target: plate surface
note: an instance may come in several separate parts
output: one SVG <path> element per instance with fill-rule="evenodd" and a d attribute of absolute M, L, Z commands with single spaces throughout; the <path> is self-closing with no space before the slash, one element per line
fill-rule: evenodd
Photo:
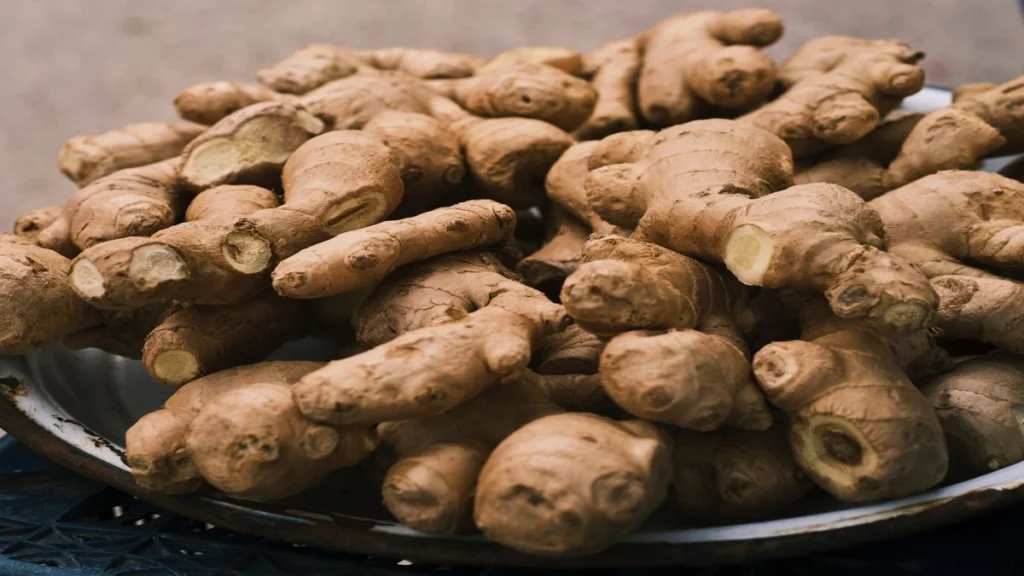
<path fill-rule="evenodd" d="M 845 506 L 823 496 L 809 498 L 786 518 L 756 523 L 706 528 L 680 528 L 665 514 L 656 515 L 632 535 L 598 555 L 573 559 L 552 559 L 519 554 L 474 535 L 439 537 L 417 533 L 395 522 L 379 503 L 379 492 L 359 469 L 341 471 L 301 497 L 273 504 L 255 504 L 227 498 L 215 492 L 176 497 L 148 493 L 135 485 L 123 459 L 124 432 L 141 416 L 160 407 L 173 390 L 154 383 L 140 363 L 93 350 L 71 351 L 60 346 L 23 357 L 0 356 L 0 426 L 25 444 L 73 470 L 178 513 L 227 528 L 272 539 L 372 555 L 400 557 L 422 562 L 453 564 L 498 564 L 528 566 L 569 567 L 730 563 L 776 556 L 796 555 L 888 539 L 962 520 L 978 513 L 1024 500 L 1024 462 L 969 481 L 945 486 L 911 497 L 864 506 Z M 337 352 L 324 343 L 306 340 L 281 348 L 272 359 L 330 360 Z M 949 91 L 928 89 L 904 103 L 910 109 L 927 110 L 949 103 Z M 986 170 L 997 170 L 1006 160 L 986 162 Z"/>

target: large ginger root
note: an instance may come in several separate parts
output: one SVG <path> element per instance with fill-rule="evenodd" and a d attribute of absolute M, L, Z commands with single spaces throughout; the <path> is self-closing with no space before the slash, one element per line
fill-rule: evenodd
<path fill-rule="evenodd" d="M 192 202 L 187 213 L 189 221 L 163 230 L 150 237 L 127 237 L 98 244 L 82 252 L 72 263 L 70 281 L 79 296 L 94 306 L 106 309 L 129 309 L 166 299 L 208 305 L 234 304 L 249 299 L 264 289 L 266 284 L 265 276 L 241 273 L 232 266 L 227 254 L 221 248 L 219 239 L 233 230 L 231 225 L 234 218 L 277 206 L 276 196 L 268 190 L 254 186 L 234 186 L 226 185 L 213 188 L 199 194 Z"/>
<path fill-rule="evenodd" d="M 91 327 L 99 323 L 98 313 L 77 297 L 68 282 L 71 261 L 52 251 L 36 246 L 28 241 L 12 234 L 0 233 L 0 292 L 3 296 L 3 302 L 0 306 L 0 354 L 24 354 L 40 350 L 60 341 L 73 332 Z"/>
<path fill-rule="evenodd" d="M 198 191 L 222 184 L 259 184 L 274 179 L 291 154 L 305 142 L 325 129 L 323 123 L 300 105 L 287 101 L 271 101 L 251 105 L 225 117 L 193 140 L 182 150 L 179 171 L 180 181 L 188 188 Z"/>
<path fill-rule="evenodd" d="M 638 125 L 634 90 L 642 61 L 638 40 L 634 38 L 603 44 L 586 56 L 584 67 L 585 74 L 591 77 L 591 84 L 597 93 L 597 99 L 592 113 L 585 123 L 577 128 L 574 135 L 580 139 L 593 139 L 602 138 L 613 133 L 636 129 Z"/>
<path fill-rule="evenodd" d="M 898 106 L 902 99 L 917 92 L 924 86 L 924 71 L 915 64 L 925 56 L 899 40 L 870 40 L 841 36 L 825 36 L 809 41 L 782 65 L 779 72 L 780 82 L 787 90 L 779 98 L 740 118 L 778 136 L 789 145 L 795 158 L 801 159 L 831 147 L 850 144 L 870 133 L 883 117 Z"/>
<path fill-rule="evenodd" d="M 383 282 L 357 310 L 353 321 L 360 343 L 375 347 L 364 353 L 331 363 L 307 376 L 294 389 L 295 400 L 304 414 L 318 421 L 351 424 L 368 424 L 435 415 L 455 407 L 493 385 L 519 375 L 528 367 L 532 352 L 547 335 L 563 328 L 567 321 L 562 307 L 551 302 L 541 293 L 518 282 L 513 274 L 487 253 L 466 253 L 441 256 L 403 269 Z"/>
<path fill-rule="evenodd" d="M 14 234 L 34 244 L 38 244 L 38 238 L 41 232 L 62 216 L 64 210 L 64 206 L 49 206 L 32 210 L 20 216 L 15 220 L 13 231 Z"/>
<path fill-rule="evenodd" d="M 482 117 L 522 117 L 542 120 L 568 131 L 576 129 L 590 117 L 597 100 L 597 92 L 588 82 L 553 67 L 541 64 L 519 62 L 483 71 L 474 76 L 457 80 L 439 81 L 430 85 L 452 99 L 472 114 Z"/>
<path fill-rule="evenodd" d="M 851 144 L 837 149 L 811 164 L 798 167 L 794 179 L 797 184 L 821 182 L 836 184 L 855 192 L 867 201 L 877 197 L 890 190 L 886 175 L 890 162 L 896 157 L 907 138 L 925 114 L 907 110 L 894 110 L 881 121 L 872 132 Z"/>
<path fill-rule="evenodd" d="M 949 373 L 942 375 L 925 385 L 922 390 L 934 406 L 944 431 L 949 452 L 949 480 L 961 480 L 982 475 L 1024 460 L 1024 434 L 1021 429 L 1024 418 L 1024 359 L 1004 352 L 994 352 L 961 362 Z"/>
<path fill-rule="evenodd" d="M 362 73 L 331 82 L 301 97 L 297 101 L 326 124 L 332 130 L 360 129 L 380 113 L 388 111 L 398 111 L 425 114 L 429 109 L 424 99 L 427 88 L 412 78 L 399 74 Z"/>
<path fill-rule="evenodd" d="M 788 187 L 792 184 L 792 159 L 787 145 L 771 134 L 746 123 L 717 119 L 692 122 L 658 132 L 637 146 L 639 161 L 607 165 L 590 172 L 586 182 L 588 199 L 598 215 L 613 224 L 636 228 L 633 237 L 702 259 L 722 262 L 743 284 L 777 288 L 786 287 L 824 292 L 839 316 L 864 318 L 910 332 L 924 326 L 936 307 L 936 296 L 924 277 L 903 259 L 888 253 L 881 219 L 862 199 L 850 191 L 834 185 L 814 184 Z"/>
<path fill-rule="evenodd" d="M 439 204 L 464 179 L 465 167 L 457 135 L 439 121 L 425 114 L 392 110 L 379 113 L 363 126 L 363 131 L 375 135 L 388 147 L 399 163 L 399 169 L 404 186 L 404 193 L 400 209 L 407 214 L 417 214 Z"/>
<path fill-rule="evenodd" d="M 356 73 L 364 65 L 359 56 L 347 48 L 325 44 L 314 44 L 301 49 L 274 65 L 257 72 L 257 77 L 261 83 L 277 92 L 291 94 L 304 94 L 329 82 L 347 77 Z"/>
<path fill-rule="evenodd" d="M 757 49 L 773 43 L 781 36 L 783 27 L 779 16 L 769 10 L 750 9 L 725 12 L 712 11 L 678 15 L 659 22 L 642 36 L 643 62 L 637 82 L 637 95 L 639 110 L 648 123 L 660 127 L 678 124 L 707 116 L 711 106 L 733 111 L 748 109 L 768 99 L 775 85 L 776 68 L 772 59 Z"/>
<path fill-rule="evenodd" d="M 436 416 L 385 423 L 378 427 L 382 443 L 391 445 L 398 457 L 385 476 L 382 489 L 385 506 L 403 523 L 419 531 L 442 534 L 459 532 L 472 527 L 472 504 L 476 480 L 490 451 L 512 432 L 528 422 L 547 415 L 562 412 L 564 408 L 586 409 L 588 399 L 600 396 L 600 387 L 596 377 L 572 376 L 543 376 L 527 371 L 514 381 L 491 388 L 463 404 Z"/>
<path fill-rule="evenodd" d="M 175 174 L 177 158 L 141 167 L 122 170 L 100 179 L 77 191 L 65 204 L 63 214 L 39 234 L 38 243 L 71 258 L 79 251 L 111 240 L 133 236 L 149 236 L 158 231 L 173 225 L 183 215 L 187 202 L 186 197 L 178 187 Z"/>
<path fill-rule="evenodd" d="M 477 74 L 484 74 L 490 71 L 513 65 L 525 63 L 530 64 L 541 64 L 556 68 L 571 75 L 578 76 L 582 74 L 585 67 L 584 56 L 578 51 L 567 47 L 557 46 L 528 46 L 509 49 L 498 54 L 487 60 L 475 70 Z"/>
<path fill-rule="evenodd" d="M 529 423 L 510 435 L 493 452 L 480 473 L 474 505 L 474 522 L 489 538 L 519 551 L 546 556 L 570 556 L 592 553 L 602 550 L 633 530 L 664 501 L 671 475 L 671 440 L 650 423 L 636 420 L 617 422 L 591 414 L 567 413 L 548 416 Z"/>
<path fill-rule="evenodd" d="M 139 167 L 176 157 L 188 143 L 206 130 L 206 126 L 189 122 L 154 122 L 133 124 L 95 136 L 83 136 L 70 139 L 61 150 L 58 162 L 60 170 L 79 186 L 85 186 L 98 179 L 124 169 Z"/>
<path fill-rule="evenodd" d="M 934 324 L 946 339 L 983 342 L 1017 354 L 1024 354 L 1024 283 L 994 276 L 973 276 L 960 274 L 936 276 L 930 280 L 940 299 L 939 308 Z"/>
<path fill-rule="evenodd" d="M 790 448 L 784 426 L 776 425 L 766 431 L 749 431 L 726 428 L 712 432 L 697 432 L 678 430 L 673 432 L 674 451 L 673 456 L 672 489 L 668 502 L 682 518 L 705 524 L 731 524 L 751 522 L 775 516 L 784 511 L 807 494 L 814 486 L 796 463 Z"/>
<path fill-rule="evenodd" d="M 273 500 L 296 494 L 317 483 L 333 470 L 358 463 L 377 447 L 377 438 L 372 429 L 315 424 L 299 414 L 291 398 L 290 388 L 298 379 L 323 365 L 311 362 L 267 362 L 218 372 L 186 384 L 167 400 L 162 409 L 145 416 L 126 432 L 127 459 L 137 483 L 146 490 L 164 494 L 182 494 L 196 491 L 206 482 L 232 496 L 253 500 Z"/>
<path fill-rule="evenodd" d="M 627 412 L 646 419 L 698 430 L 712 430 L 727 423 L 750 429 L 766 429 L 771 423 L 771 415 L 751 379 L 749 356 L 740 326 L 751 323 L 741 287 L 732 279 L 699 262 L 652 244 L 613 236 L 593 237 L 584 248 L 583 264 L 563 285 L 562 301 L 567 311 L 583 328 L 600 335 L 615 336 L 601 355 L 602 384 L 610 397 Z M 667 332 L 651 332 L 644 329 L 671 329 Z"/>
<path fill-rule="evenodd" d="M 179 386 L 208 374 L 232 367 L 261 361 L 285 343 L 305 335 L 307 326 L 307 310 L 301 302 L 285 299 L 270 292 L 242 303 L 231 306 L 215 307 L 192 306 L 171 314 L 147 335 L 142 353 L 142 360 L 149 374 L 159 383 L 172 386 Z"/>
<path fill-rule="evenodd" d="M 175 97 L 173 104 L 179 116 L 184 119 L 206 125 L 213 125 L 225 117 L 253 104 L 286 98 L 285 96 L 262 86 L 233 81 L 217 81 L 194 85 L 185 89 Z"/>
<path fill-rule="evenodd" d="M 899 153 L 892 161 L 885 175 L 886 186 L 890 189 L 905 185 L 925 176 L 944 170 L 973 168 L 984 156 L 1014 154 L 1024 151 L 1024 75 L 999 86 L 976 87 L 960 94 L 951 106 L 928 113 L 908 136 Z"/>
<path fill-rule="evenodd" d="M 870 205 L 884 221 L 891 252 L 917 264 L 928 277 L 946 274 L 981 275 L 980 271 L 972 272 L 964 263 L 1005 270 L 1024 269 L 1024 184 L 997 174 L 971 171 L 947 171 L 928 176 L 872 200 Z"/>
<path fill-rule="evenodd" d="M 472 200 L 448 207 L 440 208 L 406 219 L 383 222 L 364 228 L 349 231 L 303 250 L 281 262 L 273 272 L 274 287 L 280 294 L 289 298 L 318 298 L 355 291 L 371 286 L 398 268 L 446 253 L 474 249 L 509 240 L 516 224 L 515 213 L 508 207 L 490 200 Z"/>
<path fill-rule="evenodd" d="M 366 227 L 381 221 L 394 211 L 403 198 L 404 188 L 396 158 L 378 137 L 362 132 L 346 130 L 329 132 L 312 139 L 298 148 L 289 158 L 282 173 L 284 200 L 283 206 L 258 211 L 235 221 L 233 230 L 222 238 L 221 250 L 231 266 L 241 274 L 267 274 L 276 263 L 336 235 Z"/>
<path fill-rule="evenodd" d="M 391 70 L 400 71 L 419 78 L 428 79 L 462 78 L 471 76 L 484 61 L 472 55 L 425 48 L 403 47 L 393 47 L 373 50 L 357 51 L 357 55 L 367 64 L 379 70 Z"/>
<path fill-rule="evenodd" d="M 946 474 L 948 457 L 942 430 L 931 403 L 913 386 L 903 369 L 924 353 L 916 339 L 877 330 L 870 330 L 831 315 L 823 302 L 815 302 L 802 307 L 803 341 L 773 342 L 754 355 L 753 372 L 770 402 L 789 415 L 790 441 L 796 461 L 815 483 L 843 501 L 863 502 L 892 498 L 921 492 L 940 482 Z"/>

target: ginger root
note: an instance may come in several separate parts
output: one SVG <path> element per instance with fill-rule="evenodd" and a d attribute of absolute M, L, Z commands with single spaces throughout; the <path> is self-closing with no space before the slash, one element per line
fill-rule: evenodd
<path fill-rule="evenodd" d="M 424 48 L 402 47 L 393 47 L 381 49 L 358 51 L 358 55 L 365 63 L 379 70 L 397 70 L 419 78 L 427 79 L 460 78 L 471 76 L 482 63 L 481 59 L 467 54 Z"/>
<path fill-rule="evenodd" d="M 60 170 L 70 179 L 81 187 L 121 170 L 152 164 L 178 156 L 186 145 L 206 130 L 206 126 L 190 122 L 154 122 L 133 124 L 95 136 L 82 136 L 69 139 L 61 150 L 58 162 Z"/>
<path fill-rule="evenodd" d="M 796 463 L 790 448 L 784 426 L 778 425 L 764 431 L 749 431 L 725 428 L 712 432 L 673 431 L 673 457 L 672 486 L 669 502 L 674 511 L 684 519 L 712 525 L 745 523 L 773 517 L 784 511 L 806 495 L 814 486 Z"/>
<path fill-rule="evenodd" d="M 303 250 L 281 262 L 273 272 L 274 288 L 282 295 L 289 298 L 318 298 L 360 290 L 376 283 L 399 267 L 447 253 L 478 248 L 508 240 L 515 228 L 516 220 L 514 211 L 504 205 L 488 200 L 473 200 L 420 214 L 410 218 L 385 222 L 346 232 Z"/>
<path fill-rule="evenodd" d="M 636 86 L 638 106 L 643 117 L 651 126 L 664 127 L 706 117 L 713 107 L 729 110 L 747 110 L 768 99 L 775 85 L 776 69 L 774 62 L 758 49 L 773 43 L 782 35 L 783 27 L 780 17 L 770 10 L 748 9 L 724 12 L 710 11 L 673 16 L 658 23 L 641 37 L 643 60 Z"/>
<path fill-rule="evenodd" d="M 162 409 L 144 416 L 126 432 L 127 460 L 136 481 L 143 489 L 162 494 L 181 494 L 197 491 L 206 482 L 232 497 L 258 501 L 279 499 L 296 494 L 314 485 L 333 470 L 357 464 L 377 447 L 377 435 L 369 428 L 332 426 L 313 423 L 299 414 L 291 398 L 290 387 L 302 376 L 318 368 L 322 364 L 310 362 L 269 362 L 225 370 L 188 383 L 167 400 Z"/>
<path fill-rule="evenodd" d="M 184 119 L 206 125 L 214 125 L 225 117 L 251 105 L 272 100 L 285 99 L 283 95 L 262 86 L 233 81 L 217 81 L 194 85 L 185 89 L 175 97 L 173 104 L 179 116 Z"/>
<path fill-rule="evenodd" d="M 547 335 L 563 328 L 568 323 L 562 308 L 537 291 L 518 282 L 514 274 L 486 253 L 467 253 L 442 256 L 403 268 L 377 287 L 357 310 L 353 321 L 359 342 L 372 348 L 367 352 L 334 362 L 306 376 L 294 389 L 295 400 L 304 414 L 318 421 L 351 424 L 368 424 L 435 415 L 455 407 L 493 385 L 521 374 L 529 365 L 532 352 Z"/>
<path fill-rule="evenodd" d="M 235 218 L 277 206 L 277 198 L 271 191 L 254 186 L 225 186 L 212 188 L 198 195 L 187 212 L 193 220 L 165 229 L 149 237 L 127 237 L 98 244 L 82 252 L 74 261 L 71 268 L 71 284 L 80 297 L 95 307 L 107 309 L 129 309 L 166 299 L 208 305 L 222 305 L 239 303 L 254 296 L 265 288 L 265 277 L 240 272 L 232 265 L 228 254 L 220 248 L 220 238 L 232 231 L 231 224 Z"/>
<path fill-rule="evenodd" d="M 63 206 L 49 206 L 32 210 L 20 216 L 15 220 L 13 230 L 14 234 L 34 244 L 38 244 L 38 238 L 41 232 L 62 216 L 64 208 Z"/>
<path fill-rule="evenodd" d="M 947 471 L 948 457 L 943 433 L 932 405 L 910 381 L 903 369 L 918 356 L 920 351 L 903 340 L 904 336 L 867 329 L 832 316 L 822 302 L 803 307 L 803 341 L 773 342 L 754 354 L 753 372 L 768 400 L 789 415 L 789 439 L 796 461 L 816 484 L 843 501 L 866 502 L 918 493 L 940 483 Z"/>
<path fill-rule="evenodd" d="M 283 101 L 270 101 L 251 105 L 225 117 L 193 140 L 182 150 L 179 171 L 180 182 L 191 190 L 200 191 L 222 184 L 265 184 L 273 181 L 292 153 L 309 139 L 325 130 L 323 123 L 304 108 L 296 103 Z"/>
<path fill-rule="evenodd" d="M 277 92 L 291 94 L 304 94 L 329 82 L 347 77 L 356 73 L 363 64 L 359 56 L 347 48 L 325 44 L 313 44 L 299 50 L 272 66 L 258 71 L 256 75 L 262 84 Z"/>
<path fill-rule="evenodd" d="M 786 142 L 798 160 L 832 147 L 853 143 L 871 132 L 884 116 L 897 107 L 903 98 L 920 91 L 924 83 L 924 71 L 916 65 L 925 55 L 899 40 L 868 40 L 843 36 L 824 36 L 809 41 L 780 66 L 779 79 L 786 91 L 775 100 L 739 118 L 741 122 L 751 123 L 774 134 Z"/>
<path fill-rule="evenodd" d="M 997 351 L 961 362 L 949 373 L 941 375 L 923 386 L 922 391 L 933 404 L 944 431 L 949 452 L 949 480 L 963 480 L 988 473 L 1024 460 L 1024 434 L 1021 429 L 1024 418 L 1024 360 L 1017 356 Z"/>
<path fill-rule="evenodd" d="M 584 68 L 587 75 L 592 77 L 591 84 L 597 93 L 597 99 L 591 114 L 585 123 L 577 128 L 574 135 L 581 140 L 602 138 L 614 133 L 636 129 L 638 125 L 634 89 L 642 62 L 642 58 L 637 39 L 631 38 L 605 44 L 597 48 L 586 56 Z"/>
<path fill-rule="evenodd" d="M 603 166 L 587 174 L 587 197 L 597 214 L 612 224 L 636 228 L 633 237 L 694 257 L 721 262 L 744 284 L 776 288 L 786 287 L 825 292 L 836 314 L 865 319 L 911 332 L 925 325 L 935 310 L 936 297 L 925 277 L 897 255 L 887 253 L 882 221 L 875 212 L 853 192 L 831 184 L 792 185 L 792 160 L 787 145 L 769 133 L 743 122 L 715 119 L 697 121 L 667 129 L 634 143 L 636 161 Z"/>
<path fill-rule="evenodd" d="M 633 530 L 665 500 L 671 475 L 671 440 L 651 423 L 635 420 L 618 422 L 588 413 L 564 413 L 540 418 L 515 431 L 497 446 L 480 472 L 474 504 L 474 520 L 478 528 L 490 539 L 522 552 L 548 556 L 577 556 L 601 551 Z"/>
<path fill-rule="evenodd" d="M 579 51 L 570 48 L 558 46 L 527 46 L 506 50 L 490 58 L 477 68 L 476 74 L 484 74 L 493 70 L 524 63 L 531 64 L 543 64 L 560 70 L 574 76 L 581 75 L 585 66 L 584 57 Z"/>

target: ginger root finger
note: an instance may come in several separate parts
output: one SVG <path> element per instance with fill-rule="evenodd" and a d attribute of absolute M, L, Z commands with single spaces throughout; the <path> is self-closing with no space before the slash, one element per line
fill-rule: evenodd
<path fill-rule="evenodd" d="M 740 122 L 717 119 L 697 121 L 664 130 L 649 138 L 639 161 L 608 165 L 589 172 L 586 184 L 588 200 L 600 216 L 611 223 L 637 225 L 633 237 L 694 257 L 721 262 L 744 284 L 776 288 L 786 287 L 826 292 L 835 311 L 843 316 L 864 318 L 910 332 L 925 324 L 936 306 L 936 297 L 923 275 L 902 259 L 884 252 L 886 245 L 882 222 L 877 213 L 855 194 L 835 185 L 811 184 L 791 187 L 793 162 L 785 143 L 767 132 Z"/>
<path fill-rule="evenodd" d="M 291 94 L 304 94 L 331 81 L 344 78 L 356 73 L 363 64 L 359 56 L 347 48 L 325 44 L 313 44 L 303 48 L 270 67 L 258 71 L 256 76 L 262 84 L 277 92 Z"/>
<path fill-rule="evenodd" d="M 309 247 L 329 239 L 333 236 L 378 223 L 394 211 L 403 198 L 404 189 L 396 158 L 378 137 L 362 132 L 345 130 L 329 132 L 312 139 L 298 148 L 288 160 L 283 171 L 284 204 L 277 208 L 259 211 L 234 221 L 234 230 L 223 237 L 222 250 L 233 267 L 244 274 L 260 273 L 271 270 L 275 264 Z"/>
<path fill-rule="evenodd" d="M 668 503 L 681 518 L 709 525 L 739 524 L 773 517 L 785 511 L 815 487 L 796 463 L 787 440 L 785 426 L 776 425 L 765 431 L 749 431 L 725 428 L 712 432 L 673 431 L 674 450 L 673 455 L 672 488 Z"/>
<path fill-rule="evenodd" d="M 600 356 L 605 347 L 605 343 L 592 333 L 586 331 L 577 324 L 571 324 L 561 331 L 551 334 L 543 341 L 539 350 L 535 352 L 534 357 L 537 366 L 536 371 L 541 375 L 596 374 L 599 368 Z"/>
<path fill-rule="evenodd" d="M 573 130 L 585 122 L 590 116 L 597 100 L 597 93 L 589 83 L 551 66 L 540 64 L 520 62 L 479 72 L 471 77 L 450 81 L 446 92 L 461 106 L 474 115 L 487 118 L 500 117 L 521 117 L 542 120 L 567 131 Z"/>
<path fill-rule="evenodd" d="M 414 217 L 381 223 L 344 233 L 322 243 L 310 247 L 282 261 L 273 272 L 274 288 L 287 298 L 317 298 L 359 290 L 378 282 L 397 268 L 445 253 L 479 248 L 509 239 L 515 227 L 515 213 L 507 206 L 488 200 L 474 200 L 423 213 Z"/>
<path fill-rule="evenodd" d="M 48 206 L 41 208 L 31 210 L 18 217 L 14 222 L 13 233 L 18 236 L 34 244 L 38 244 L 38 239 L 42 231 L 48 227 L 63 214 L 64 206 Z"/>
<path fill-rule="evenodd" d="M 0 233 L 0 292 L 6 296 L 0 308 L 0 354 L 25 354 L 43 349 L 58 342 L 71 333 L 100 324 L 99 314 L 76 296 L 68 281 L 70 261 L 57 253 L 37 246 L 13 234 Z"/>
<path fill-rule="evenodd" d="M 484 61 L 472 55 L 426 48 L 394 47 L 381 49 L 360 51 L 356 52 L 362 60 L 378 70 L 397 70 L 422 79 L 462 78 L 472 76 L 477 68 Z"/>
<path fill-rule="evenodd" d="M 258 275 L 241 273 L 231 265 L 228 254 L 221 248 L 220 239 L 231 231 L 231 220 L 247 213 L 276 206 L 276 197 L 268 190 L 253 186 L 222 186 L 202 192 L 196 199 L 197 205 L 192 215 L 206 217 L 173 226 L 148 237 L 128 237 L 99 244 L 84 251 L 72 262 L 70 282 L 79 296 L 96 307 L 107 309 L 129 309 L 166 299 L 206 305 L 223 305 L 241 302 L 264 290 L 266 278 Z"/>
<path fill-rule="evenodd" d="M 187 144 L 206 130 L 207 126 L 190 122 L 153 122 L 128 125 L 99 135 L 75 137 L 67 141 L 60 153 L 58 166 L 65 175 L 81 187 L 120 170 L 152 164 L 178 156 Z"/>
<path fill-rule="evenodd" d="M 193 85 L 180 92 L 174 99 L 173 104 L 179 116 L 184 119 L 205 125 L 213 125 L 229 115 L 253 104 L 286 98 L 281 94 L 262 86 L 233 81 L 218 81 Z"/>
<path fill-rule="evenodd" d="M 949 452 L 949 480 L 962 480 L 986 474 L 1024 460 L 1024 437 L 1021 430 L 1021 422 L 1024 417 L 1024 359 L 1007 353 L 998 351 L 961 362 L 949 373 L 941 375 L 923 386 L 922 391 L 934 406 L 944 431 Z"/>
<path fill-rule="evenodd" d="M 591 414 L 567 413 L 548 416 L 531 422 L 510 435 L 494 450 L 480 474 L 474 505 L 474 521 L 488 538 L 522 552 L 548 556 L 578 556 L 602 550 L 633 530 L 665 500 L 671 475 L 671 440 L 650 423 L 639 421 L 617 422 Z"/>
<path fill-rule="evenodd" d="M 935 321 L 943 336 L 951 339 L 980 341 L 1017 354 L 1024 354 L 1024 284 L 1011 280 L 995 277 L 980 277 L 945 275 L 932 278 L 931 282 L 939 296 L 939 308 Z"/>
<path fill-rule="evenodd" d="M 187 202 L 186 197 L 178 186 L 176 174 L 177 159 L 170 159 L 150 165 L 122 170 L 106 176 L 75 192 L 65 205 L 63 214 L 39 234 L 40 245 L 68 255 L 68 244 L 73 245 L 75 253 L 101 243 L 131 236 L 149 236 L 176 223 L 184 213 Z"/>
<path fill-rule="evenodd" d="M 527 46 L 506 50 L 490 58 L 477 68 L 477 74 L 484 73 L 509 66 L 524 63 L 546 65 L 575 76 L 581 75 L 584 67 L 584 56 L 578 51 L 570 48 L 558 46 Z"/>
<path fill-rule="evenodd" d="M 643 60 L 636 86 L 639 111 L 648 123 L 661 127 L 683 123 L 705 115 L 711 106 L 735 110 L 748 109 L 768 99 L 774 87 L 776 71 L 774 62 L 757 48 L 772 44 L 781 36 L 783 27 L 780 17 L 770 10 L 751 9 L 723 12 L 711 11 L 677 15 L 663 20 L 647 31 L 642 38 Z"/>
<path fill-rule="evenodd" d="M 900 40 L 870 40 L 841 36 L 824 36 L 808 42 L 780 67 L 779 75 L 787 89 L 779 98 L 739 118 L 740 122 L 749 122 L 778 136 L 789 145 L 795 158 L 800 159 L 834 146 L 850 144 L 870 133 L 884 116 L 897 107 L 902 99 L 919 91 L 924 84 L 924 71 L 916 64 L 925 56 Z"/>
<path fill-rule="evenodd" d="M 425 211 L 443 201 L 445 196 L 462 182 L 466 169 L 457 135 L 439 121 L 425 114 L 397 111 L 385 111 L 375 116 L 363 127 L 363 131 L 377 136 L 391 151 L 398 161 L 405 192 L 400 209 L 410 215 Z"/>
<path fill-rule="evenodd" d="M 1018 270 L 1024 268 L 1024 184 L 997 174 L 971 171 L 945 171 L 922 178 L 870 201 L 870 205 L 883 219 L 891 251 L 921 266 L 926 275 L 932 276 L 937 265 L 949 260 L 997 268 Z"/>
<path fill-rule="evenodd" d="M 815 483 L 843 501 L 868 502 L 918 493 L 939 483 L 946 474 L 948 458 L 943 433 L 931 404 L 912 384 L 901 366 L 908 360 L 893 353 L 900 337 L 859 328 L 830 317 L 823 305 L 806 310 L 804 341 L 775 342 L 764 347 L 754 357 L 753 372 L 769 401 L 790 416 L 790 442 L 797 462 Z"/>
<path fill-rule="evenodd" d="M 363 73 L 328 83 L 296 100 L 333 130 L 360 129 L 379 114 L 388 111 L 400 111 L 412 113 L 428 113 L 428 107 L 424 99 L 427 88 L 415 79 L 401 74 L 379 73 Z"/>
<path fill-rule="evenodd" d="M 302 106 L 292 102 L 270 101 L 252 105 L 227 116 L 193 140 L 182 150 L 179 171 L 180 180 L 187 188 L 198 191 L 222 184 L 259 184 L 275 178 L 291 154 L 305 142 L 325 129 L 323 123 Z"/>
<path fill-rule="evenodd" d="M 298 414 L 289 394 L 289 387 L 302 376 L 323 364 L 308 362 L 268 362 L 225 370 L 188 383 L 168 399 L 163 408 L 141 419 L 126 432 L 127 459 L 137 483 L 148 490 L 165 494 L 178 494 L 196 491 L 206 482 L 232 496 L 255 500 L 268 500 L 286 497 L 312 486 L 332 470 L 357 463 L 377 447 L 376 435 L 369 429 L 325 426 L 313 423 Z"/>
<path fill-rule="evenodd" d="M 597 48 L 586 56 L 586 67 L 592 75 L 591 84 L 597 93 L 597 99 L 591 114 L 585 123 L 577 128 L 574 134 L 580 140 L 603 138 L 613 133 L 636 129 L 638 125 L 635 111 L 636 105 L 633 89 L 642 63 L 642 59 L 637 39 L 631 38 L 605 44 Z"/>
<path fill-rule="evenodd" d="M 545 182 L 546 193 L 553 203 L 565 210 L 589 227 L 592 232 L 603 234 L 619 234 L 628 237 L 628 233 L 602 220 L 588 203 L 585 184 L 591 154 L 600 146 L 598 142 L 579 142 L 568 148 L 551 167 L 547 174 Z"/>
<path fill-rule="evenodd" d="M 300 303 L 268 293 L 237 305 L 220 307 L 191 306 L 172 314 L 152 330 L 146 338 L 142 356 L 143 363 L 151 376 L 159 383 L 171 386 L 179 386 L 208 374 L 236 366 L 259 362 L 287 342 L 301 337 L 306 333 L 307 321 L 305 307 Z"/>

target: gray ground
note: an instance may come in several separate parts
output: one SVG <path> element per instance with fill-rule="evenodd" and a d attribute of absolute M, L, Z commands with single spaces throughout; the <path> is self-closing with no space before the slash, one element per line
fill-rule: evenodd
<path fill-rule="evenodd" d="M 925 66 L 931 83 L 950 85 L 970 81 L 1003 81 L 1024 73 L 1024 20 L 1015 0 L 671 0 L 172 0 L 0 0 L 0 107 L 3 138 L 0 142 L 0 172 L 6 175 L 0 186 L 0 229 L 9 229 L 16 215 L 31 207 L 59 203 L 74 189 L 56 170 L 55 159 L 62 142 L 70 136 L 99 132 L 133 121 L 173 118 L 171 99 L 181 88 L 196 82 L 218 79 L 251 79 L 253 71 L 310 42 L 323 41 L 362 47 L 418 45 L 469 51 L 484 55 L 521 44 L 562 44 L 585 50 L 602 41 L 635 34 L 665 15 L 702 8 L 762 6 L 779 10 L 787 25 L 786 37 L 771 53 L 782 57 L 811 36 L 836 33 L 878 37 L 899 36 L 929 53 Z"/>

